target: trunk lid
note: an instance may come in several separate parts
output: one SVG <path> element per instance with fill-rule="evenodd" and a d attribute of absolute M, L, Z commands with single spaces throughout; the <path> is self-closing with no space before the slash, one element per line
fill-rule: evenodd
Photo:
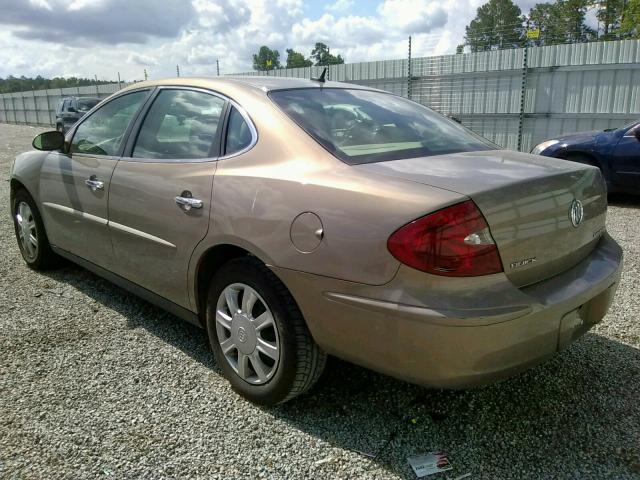
<path fill-rule="evenodd" d="M 510 151 L 501 150 L 463 153 L 365 164 L 354 167 L 448 190 L 468 196 L 475 202 L 485 217 L 500 254 L 505 274 L 518 286 L 528 285 L 551 277 L 572 267 L 589 254 L 605 230 L 607 202 L 605 185 L 599 169 L 567 161 Z M 583 212 L 582 221 L 576 226 L 572 225 L 570 209 L 575 199 L 581 203 Z"/>

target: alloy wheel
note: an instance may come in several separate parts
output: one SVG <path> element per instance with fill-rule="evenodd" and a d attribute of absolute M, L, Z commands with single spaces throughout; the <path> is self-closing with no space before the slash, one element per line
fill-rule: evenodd
<path fill-rule="evenodd" d="M 280 337 L 277 326 L 272 313 L 267 304 L 254 288 L 242 283 L 235 283 L 226 287 L 218 298 L 215 315 L 215 323 L 217 336 L 223 355 L 236 374 L 245 381 L 254 385 L 261 385 L 267 383 L 273 376 L 277 370 L 280 358 Z"/>
<path fill-rule="evenodd" d="M 17 207 L 15 217 L 18 228 L 18 234 L 23 250 L 24 254 L 28 261 L 33 261 L 37 258 L 38 252 L 38 238 L 36 224 L 32 210 L 26 202 L 20 202 Z"/>

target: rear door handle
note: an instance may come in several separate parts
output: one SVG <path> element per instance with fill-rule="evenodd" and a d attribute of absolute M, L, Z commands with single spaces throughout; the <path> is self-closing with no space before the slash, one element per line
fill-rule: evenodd
<path fill-rule="evenodd" d="M 193 209 L 199 209 L 203 207 L 203 203 L 201 199 L 193 198 L 191 192 L 184 190 L 180 196 L 175 196 L 175 202 L 186 211 Z"/>
<path fill-rule="evenodd" d="M 85 180 L 85 185 L 93 191 L 102 190 L 104 189 L 104 183 L 101 181 L 97 180 L 97 179 L 96 175 L 91 175 L 89 179 Z"/>

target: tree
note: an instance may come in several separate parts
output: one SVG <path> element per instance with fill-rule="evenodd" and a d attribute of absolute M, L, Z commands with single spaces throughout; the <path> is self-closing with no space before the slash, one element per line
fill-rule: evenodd
<path fill-rule="evenodd" d="M 472 52 L 476 52 L 493 49 L 514 48 L 522 46 L 524 39 L 524 17 L 522 17 L 520 8 L 510 0 L 489 0 L 489 2 L 478 8 L 476 18 L 466 27 L 465 44 L 469 46 Z"/>
<path fill-rule="evenodd" d="M 273 50 L 266 46 L 261 46 L 258 53 L 253 55 L 253 69 L 260 71 L 267 71 L 275 69 L 281 68 L 279 59 L 280 55 L 278 50 Z"/>
<path fill-rule="evenodd" d="M 94 79 L 70 77 L 68 78 L 56 77 L 52 79 L 45 78 L 39 75 L 33 78 L 22 76 L 18 78 L 10 75 L 6 79 L 0 78 L 0 93 L 7 93 L 31 90 L 37 90 L 55 88 L 60 88 L 91 85 L 99 83 L 109 83 L 107 82 L 98 82 Z"/>
<path fill-rule="evenodd" d="M 550 45 L 593 40 L 596 36 L 596 32 L 585 24 L 585 15 L 589 5 L 586 0 L 559 0 L 554 3 L 543 3 L 535 5 L 531 10 L 529 14 L 529 29 L 540 28 L 540 37 L 538 41 L 539 45 Z"/>
<path fill-rule="evenodd" d="M 640 39 L 640 0 L 628 0 L 622 12 L 620 26 L 617 32 L 620 37 L 631 39 Z"/>
<path fill-rule="evenodd" d="M 464 44 L 458 44 L 456 48 L 456 54 L 460 54 L 464 53 Z"/>
<path fill-rule="evenodd" d="M 315 59 L 315 66 L 324 66 L 338 64 L 344 64 L 344 58 L 340 55 L 335 56 L 329 53 L 329 48 L 325 43 L 317 42 L 315 46 L 311 53 L 311 58 Z"/>
<path fill-rule="evenodd" d="M 287 53 L 286 68 L 291 68 L 308 67 L 313 65 L 313 62 L 310 60 L 305 58 L 303 54 L 295 51 L 292 49 L 287 49 L 286 51 Z"/>
<path fill-rule="evenodd" d="M 602 39 L 610 39 L 617 38 L 617 33 L 621 27 L 622 14 L 625 4 L 625 0 L 600 0 L 597 6 L 596 16 L 598 20 L 602 25 L 603 30 Z"/>

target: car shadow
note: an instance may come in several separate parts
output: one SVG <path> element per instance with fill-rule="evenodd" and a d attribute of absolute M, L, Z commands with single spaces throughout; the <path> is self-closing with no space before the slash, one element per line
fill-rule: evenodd
<path fill-rule="evenodd" d="M 519 464 L 524 469 L 522 477 L 558 478 L 560 472 L 572 472 L 572 478 L 618 478 L 640 475 L 640 349 L 590 333 L 548 362 L 510 380 L 483 388 L 465 391 L 432 390 L 409 384 L 333 358 L 329 359 L 325 372 L 311 392 L 283 405 L 262 409 L 277 421 L 281 421 L 317 439 L 318 444 L 326 446 L 327 456 L 310 465 L 309 478 L 334 478 L 340 463 L 355 455 L 365 459 L 370 475 L 384 478 L 392 474 L 407 478 L 416 478 L 407 463 L 407 457 L 433 451 L 445 451 L 454 466 L 450 479 L 471 472 L 473 478 L 508 478 Z M 126 320 L 126 328 L 143 328 L 208 368 L 220 372 L 209 349 L 205 331 L 175 317 L 79 267 L 71 265 L 46 274 L 51 278 L 71 285 L 106 307 L 120 313 Z"/>
<path fill-rule="evenodd" d="M 640 208 L 640 195 L 636 195 L 617 193 L 609 193 L 608 196 L 608 202 L 610 206 L 624 207 L 627 208 Z"/>

